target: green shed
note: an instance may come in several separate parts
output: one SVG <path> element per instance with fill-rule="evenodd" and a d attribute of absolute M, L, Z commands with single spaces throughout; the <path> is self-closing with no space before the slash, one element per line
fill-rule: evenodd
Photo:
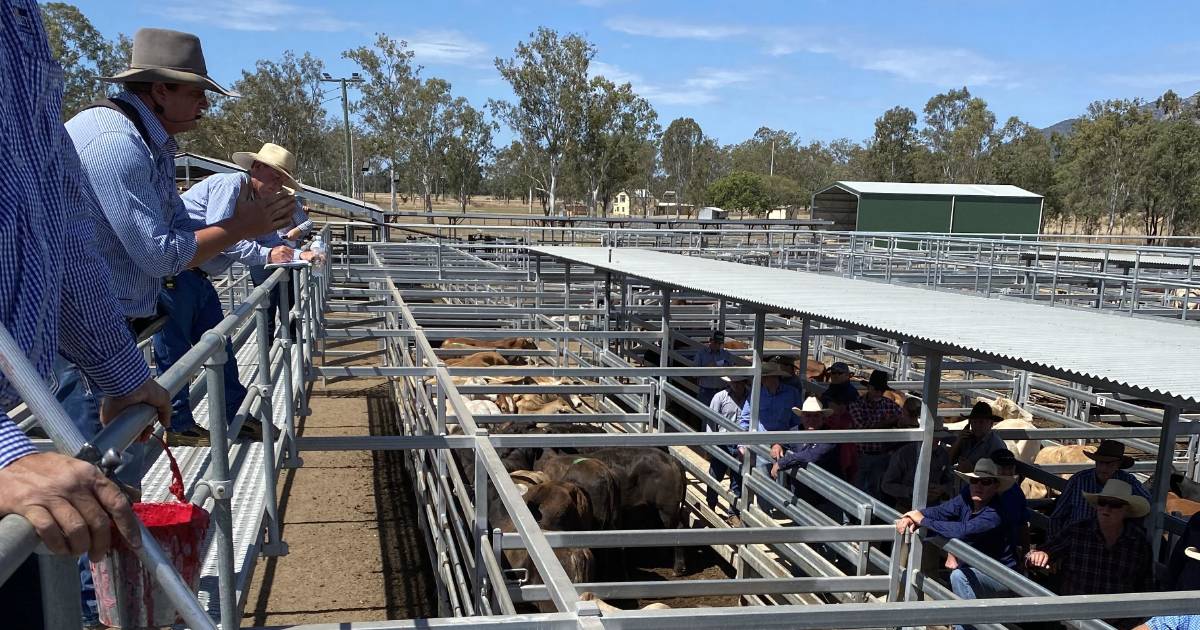
<path fill-rule="evenodd" d="M 812 218 L 834 221 L 831 229 L 877 232 L 905 232 L 1039 234 L 1041 226 L 1043 197 L 1012 185 L 948 184 L 839 181 L 813 194 Z"/>

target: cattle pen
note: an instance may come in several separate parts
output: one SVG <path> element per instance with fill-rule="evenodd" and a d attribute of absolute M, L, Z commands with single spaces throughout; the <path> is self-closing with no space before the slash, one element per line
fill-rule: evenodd
<path fill-rule="evenodd" d="M 1200 366 L 1190 352 L 1200 346 L 1200 329 L 1192 322 L 1195 249 L 1013 241 L 999 238 L 788 231 L 581 229 L 589 246 L 541 246 L 530 227 L 497 228 L 499 239 L 383 241 L 380 230 L 354 241 L 349 224 L 326 227 L 334 249 L 325 269 L 276 274 L 257 290 L 233 274 L 222 283 L 231 311 L 216 333 L 163 377 L 170 392 L 190 384 L 195 406 L 221 421 L 220 389 L 219 341 L 232 337 L 253 388 L 241 413 L 275 427 L 261 445 L 187 451 L 182 456 L 192 501 L 211 507 L 217 518 L 198 600 L 178 584 L 168 589 L 190 627 L 238 627 L 256 557 L 288 553 L 278 527 L 276 484 L 280 468 L 301 467 L 306 451 L 402 451 L 419 521 L 437 590 L 438 617 L 338 624 L 338 628 L 700 628 L 880 628 L 970 624 L 983 629 L 1059 619 L 1077 628 L 1108 628 L 1103 619 L 1200 612 L 1200 592 L 1166 592 L 1061 597 L 958 540 L 916 539 L 893 528 L 899 512 L 816 465 L 792 472 L 786 486 L 754 466 L 775 442 L 920 442 L 912 503 L 923 506 L 937 417 L 958 416 L 977 399 L 1009 401 L 1037 421 L 1034 427 L 997 430 L 1003 438 L 1049 444 L 1117 439 L 1138 456 L 1133 472 L 1162 480 L 1177 470 L 1196 480 Z M 517 449 L 596 449 L 606 447 L 662 448 L 686 476 L 681 523 L 655 528 L 544 530 L 525 501 L 504 456 Z M 751 428 L 757 427 L 763 362 L 772 355 L 888 371 L 895 387 L 923 400 L 919 429 L 745 432 L 696 401 L 694 379 L 707 375 L 751 378 Z M 334 381 L 384 377 L 397 420 L 393 435 L 315 437 L 296 434 L 312 391 Z M 657 548 L 710 549 L 728 566 L 729 576 L 680 580 L 576 579 L 564 565 L 561 551 Z M 989 572 L 1015 595 L 1009 598 L 961 600 L 921 560 L 937 547 Z M 90 446 L 48 430 L 59 448 L 98 460 L 128 444 L 150 420 L 143 411 L 121 417 Z M 743 343 L 736 366 L 694 368 L 690 354 L 715 329 Z M 0 580 L 34 547 L 26 526 L 10 516 L 0 521 Z M 1149 525 L 1158 563 L 1185 522 L 1164 512 L 1168 486 L 1157 482 Z M 453 365 L 479 350 L 442 344 L 450 339 L 530 339 L 530 345 L 496 349 L 502 364 Z M 473 404 L 518 395 L 541 395 L 569 406 L 541 414 Z M 1054 489 L 1081 466 L 1021 463 L 1019 473 Z M 267 333 L 264 302 L 277 283 L 289 297 L 282 308 L 299 323 Z M 745 484 L 740 497 L 708 474 L 707 458 L 741 469 Z M 60 604 L 72 594 L 61 561 L 41 556 L 53 579 L 47 598 Z M 583 593 L 607 600 L 678 602 L 671 610 L 605 610 Z M 797 497 L 792 488 L 813 489 L 837 507 L 836 518 Z M 54 417 L 52 402 L 39 398 L 20 419 Z M 164 462 L 148 472 L 147 494 L 163 494 Z M 696 607 L 688 600 L 724 595 L 743 605 Z M 734 460 L 722 445 L 748 446 L 746 461 Z M 414 224 L 439 237 L 453 228 Z M 821 392 L 822 383 L 803 380 L 807 392 Z M 732 527 L 727 517 L 739 507 L 742 523 Z M 720 498 L 714 509 L 704 499 L 710 489 Z M 517 567 L 514 552 L 526 554 L 527 567 Z M 495 528 L 497 512 L 512 526 Z M 565 430 L 586 423 L 594 433 Z M 705 422 L 729 431 L 703 431 Z"/>

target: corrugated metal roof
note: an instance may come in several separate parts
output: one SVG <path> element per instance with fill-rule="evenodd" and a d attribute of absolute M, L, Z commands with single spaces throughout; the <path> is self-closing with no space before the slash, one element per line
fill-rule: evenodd
<path fill-rule="evenodd" d="M 826 322 L 912 341 L 953 354 L 972 355 L 1047 374 L 1055 374 L 1082 382 L 1192 406 L 1200 403 L 1200 328 L 1173 322 L 1129 317 L 868 281 L 771 268 L 631 248 L 565 247 L 534 247 L 531 251 L 620 273 L 667 286 L 696 291 L 779 312 L 806 315 Z"/>
<path fill-rule="evenodd" d="M 839 181 L 834 184 L 860 194 L 900 194 L 923 195 L 1037 198 L 1042 196 L 1011 185 L 958 184 L 916 183 L 882 182 Z"/>

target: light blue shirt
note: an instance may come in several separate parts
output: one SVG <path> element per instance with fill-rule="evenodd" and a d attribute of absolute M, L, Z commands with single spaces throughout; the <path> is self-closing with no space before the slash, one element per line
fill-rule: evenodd
<path fill-rule="evenodd" d="M 774 393 L 770 392 L 765 386 L 761 388 L 759 410 L 759 429 L 766 431 L 775 431 L 798 430 L 800 424 L 798 416 L 792 411 L 793 407 L 801 407 L 803 403 L 799 391 L 795 388 L 781 382 Z M 750 425 L 750 411 L 751 400 L 748 396 L 738 416 L 739 425 L 744 429 L 748 430 Z"/>
<path fill-rule="evenodd" d="M 728 350 L 721 348 L 714 353 L 706 346 L 696 352 L 694 363 L 695 367 L 723 367 L 735 365 L 735 360 L 733 356 Z M 702 376 L 697 379 L 699 386 L 710 390 L 723 388 L 725 383 L 720 376 Z"/>
<path fill-rule="evenodd" d="M 301 227 L 301 238 L 307 236 L 312 230 L 314 223 L 305 212 L 302 200 L 298 197 L 293 211 L 291 227 L 257 237 L 256 242 L 269 248 L 281 245 L 286 245 L 294 248 L 298 246 L 298 240 L 290 240 L 283 238 L 294 227 Z"/>
<path fill-rule="evenodd" d="M 0 0 L 0 121 L 0 174 L 0 252 L 0 320 L 43 378 L 50 376 L 56 352 L 76 364 L 104 394 L 123 397 L 149 378 L 149 370 L 134 343 L 113 294 L 108 269 L 95 252 L 93 217 L 98 202 L 80 171 L 79 159 L 60 121 L 63 84 L 61 67 L 51 56 L 37 3 L 32 0 Z M 3 412 L 20 400 L 5 378 L 0 374 L 0 468 L 37 451 L 27 437 Z"/>
<path fill-rule="evenodd" d="M 190 218 L 196 222 L 197 229 L 208 225 L 212 225 L 231 218 L 234 214 L 241 188 L 248 180 L 248 175 L 238 172 L 230 172 L 211 175 L 193 186 L 181 196 Z M 200 265 L 199 268 L 210 275 L 216 275 L 224 272 L 236 261 L 248 266 L 265 265 L 271 249 L 252 240 L 240 240 Z"/>
<path fill-rule="evenodd" d="M 133 122 L 120 112 L 105 108 L 91 108 L 78 113 L 65 124 L 74 144 L 84 171 L 99 200 L 99 210 L 94 210 L 97 251 L 111 269 L 113 289 L 127 317 L 146 317 L 154 315 L 163 279 L 186 270 L 197 249 L 194 229 L 176 189 L 174 157 L 178 146 L 156 118 L 137 96 L 124 92 L 115 97 L 133 105 L 140 115 L 150 137 L 150 145 L 144 142 Z"/>

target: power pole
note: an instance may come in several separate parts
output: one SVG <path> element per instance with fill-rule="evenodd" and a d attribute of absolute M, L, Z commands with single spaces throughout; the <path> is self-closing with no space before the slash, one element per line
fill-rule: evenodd
<path fill-rule="evenodd" d="M 772 176 L 774 175 L 774 169 L 775 147 L 775 141 L 771 140 L 770 158 L 769 175 Z"/>
<path fill-rule="evenodd" d="M 361 83 L 365 80 L 355 71 L 349 78 L 334 78 L 327 73 L 323 73 L 322 82 L 333 82 L 341 84 L 341 94 L 344 120 L 346 172 L 346 195 L 351 198 L 355 197 L 353 153 L 348 103 L 348 83 Z"/>

